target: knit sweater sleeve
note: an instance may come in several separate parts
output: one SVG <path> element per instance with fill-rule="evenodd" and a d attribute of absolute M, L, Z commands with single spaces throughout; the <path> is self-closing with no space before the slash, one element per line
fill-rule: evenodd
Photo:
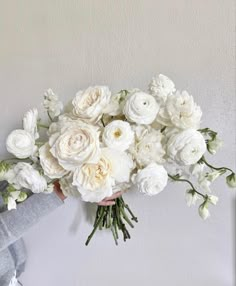
<path fill-rule="evenodd" d="M 19 239 L 29 229 L 38 222 L 40 218 L 48 214 L 52 211 L 64 203 L 54 192 L 50 194 L 34 194 L 25 201 L 19 204 L 18 205 L 16 210 L 5 211 L 0 214 L 0 252 Z"/>

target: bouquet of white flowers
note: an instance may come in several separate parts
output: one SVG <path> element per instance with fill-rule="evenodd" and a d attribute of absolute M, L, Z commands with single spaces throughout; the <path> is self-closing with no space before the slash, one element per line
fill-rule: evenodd
<path fill-rule="evenodd" d="M 191 206 L 199 200 L 199 214 L 204 219 L 210 216 L 209 205 L 216 205 L 218 198 L 211 193 L 210 184 L 220 176 L 227 173 L 226 181 L 229 187 L 236 187 L 236 175 L 231 169 L 224 167 L 215 167 L 208 163 L 205 157 L 205 153 L 215 154 L 222 143 L 218 138 L 216 133 L 208 128 L 200 129 L 200 125 L 202 114 L 201 108 L 195 103 L 193 97 L 186 92 L 176 91 L 174 83 L 167 77 L 162 75 L 153 78 L 146 93 L 138 89 L 123 90 L 113 95 L 107 86 L 95 86 L 78 92 L 66 109 L 51 89 L 47 90 L 44 96 L 44 107 L 48 115 L 48 122 L 43 123 L 39 118 L 37 109 L 30 110 L 23 116 L 23 127 L 10 133 L 6 141 L 7 150 L 15 157 L 0 161 L 0 180 L 5 180 L 9 183 L 7 189 L 1 194 L 9 210 L 16 208 L 17 204 L 27 199 L 28 191 L 47 194 L 53 191 L 54 183 L 58 181 L 65 196 L 74 196 L 79 197 L 86 202 L 96 203 L 120 191 L 133 189 L 150 196 L 156 195 L 165 189 L 168 181 L 183 182 L 188 184 L 186 195 L 187 205 Z M 86 246 L 97 229 L 110 228 L 116 243 L 119 231 L 123 233 L 124 240 L 130 238 L 127 226 L 133 227 L 137 219 L 122 197 L 117 197 L 113 206 L 98 206 L 93 231 L 86 242 Z M 194 186 L 190 178 L 196 181 Z"/>

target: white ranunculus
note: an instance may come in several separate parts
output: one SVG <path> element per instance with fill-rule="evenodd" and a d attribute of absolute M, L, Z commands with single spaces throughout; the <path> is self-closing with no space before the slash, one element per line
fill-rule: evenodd
<path fill-rule="evenodd" d="M 181 165 L 191 165 L 197 163 L 206 151 L 206 145 L 205 140 L 201 133 L 197 131 L 194 129 L 186 129 L 177 134 L 171 136 L 168 141 L 167 144 L 167 156 L 171 159 L 175 161 L 177 163 Z"/>
<path fill-rule="evenodd" d="M 166 187 L 168 180 L 168 176 L 167 172 L 163 166 L 155 163 L 152 163 L 143 169 L 138 170 L 137 174 L 132 176 L 132 180 L 134 184 L 135 187 L 142 193 L 146 194 L 150 196 L 155 195 L 161 192 Z"/>
<path fill-rule="evenodd" d="M 72 102 L 73 108 L 73 115 L 85 121 L 86 122 L 92 123 L 96 123 L 101 117 L 104 109 L 108 104 L 110 100 L 111 96 L 111 93 L 108 87 L 104 86 L 97 86 L 93 87 L 90 87 L 83 91 L 79 91 L 76 95 Z"/>
<path fill-rule="evenodd" d="M 138 124 L 143 124 L 147 125 L 152 123 L 154 121 L 159 110 L 159 106 L 155 99 L 152 95 L 139 91 L 133 93 L 129 95 L 125 103 L 124 109 L 123 110 L 124 114 L 129 121 L 134 122 Z"/>
<path fill-rule="evenodd" d="M 64 196 L 68 197 L 69 196 L 77 197 L 81 195 L 80 194 L 77 188 L 78 187 L 76 187 L 72 185 L 73 181 L 73 174 L 71 171 L 70 173 L 59 180 L 60 187 L 64 195 Z"/>
<path fill-rule="evenodd" d="M 28 163 L 20 162 L 21 163 L 17 163 L 11 171 L 14 173 L 14 177 L 12 177 L 12 179 L 9 183 L 13 184 L 17 189 L 25 188 L 30 190 L 34 193 L 39 193 L 44 192 L 47 188 L 47 183 L 44 177 L 40 175 L 38 171 L 33 168 L 33 166 Z"/>
<path fill-rule="evenodd" d="M 131 128 L 130 124 L 121 120 L 115 120 L 108 124 L 104 129 L 102 139 L 104 143 L 107 147 L 123 151 L 127 150 L 134 140 L 134 133 Z"/>
<path fill-rule="evenodd" d="M 39 150 L 39 155 L 41 167 L 42 167 L 45 175 L 52 179 L 59 178 L 60 178 L 65 175 L 68 171 L 64 169 L 63 169 L 61 165 L 59 165 L 58 160 L 51 154 L 50 149 L 50 145 L 47 143 L 46 142 Z"/>
<path fill-rule="evenodd" d="M 18 158 L 23 159 L 27 158 L 33 155 L 37 148 L 36 148 L 35 144 L 35 140 L 31 134 L 27 131 L 19 129 L 12 131 L 9 135 L 6 141 L 6 145 L 8 152 L 14 155 Z"/>
<path fill-rule="evenodd" d="M 99 133 L 97 128 L 79 121 L 75 121 L 64 125 L 59 132 L 54 134 L 50 137 L 49 142 L 51 148 L 50 150 L 53 156 L 57 158 L 60 165 L 66 170 L 73 170 L 75 169 L 84 163 L 92 163 L 96 164 L 100 157 L 99 137 Z"/>
<path fill-rule="evenodd" d="M 157 98 L 157 101 L 161 104 L 165 103 L 166 100 L 168 95 L 171 95 L 176 91 L 174 82 L 167 77 L 167 76 L 160 74 L 157 76 L 152 78 L 151 82 L 149 85 L 149 90 L 151 94 Z"/>
<path fill-rule="evenodd" d="M 193 97 L 191 96 L 184 90 L 181 94 L 178 90 L 173 96 L 168 96 L 165 105 L 161 108 L 159 112 L 156 120 L 161 124 L 167 126 L 174 126 L 181 129 L 185 129 L 192 128 L 197 129 L 199 128 L 202 114 L 201 108 L 195 103 Z"/>
<path fill-rule="evenodd" d="M 23 119 L 23 126 L 24 130 L 28 131 L 32 136 L 36 141 L 39 137 L 39 134 L 37 129 L 38 115 L 38 110 L 34 108 L 25 113 Z"/>
<path fill-rule="evenodd" d="M 210 211 L 209 213 L 208 207 L 206 203 L 204 203 L 200 205 L 198 210 L 199 212 L 200 217 L 204 220 L 206 220 L 210 215 Z"/>
<path fill-rule="evenodd" d="M 210 154 L 211 153 L 213 155 L 215 155 L 218 150 L 222 147 L 223 143 L 224 142 L 217 137 L 216 136 L 213 140 L 209 140 L 207 144 L 207 148 Z"/>
<path fill-rule="evenodd" d="M 53 89 L 48 89 L 44 94 L 44 107 L 48 112 L 52 118 L 59 116 L 63 108 L 63 105 L 61 101 L 59 101 L 59 99 L 57 95 L 51 90 Z"/>
<path fill-rule="evenodd" d="M 151 128 L 142 126 L 136 126 L 134 127 L 135 135 L 135 143 L 131 145 L 130 149 L 130 153 L 131 153 L 138 164 L 138 165 L 142 166 L 146 166 L 152 162 L 155 162 L 160 164 L 164 162 L 164 159 L 165 151 L 163 147 L 162 142 L 163 136 L 159 130 L 155 130 Z"/>
<path fill-rule="evenodd" d="M 134 164 L 132 159 L 130 155 L 129 155 L 125 152 L 113 149 L 107 148 L 103 148 L 102 151 L 103 156 L 107 158 L 110 161 L 112 169 L 111 173 L 112 179 L 113 177 L 116 183 L 120 183 L 129 182 L 131 170 L 134 168 Z"/>
<path fill-rule="evenodd" d="M 196 204 L 197 200 L 201 199 L 200 198 L 200 197 L 196 192 L 192 190 L 187 190 L 189 191 L 186 191 L 185 199 L 186 199 L 187 206 L 189 206 L 189 207 Z"/>
<path fill-rule="evenodd" d="M 112 166 L 110 161 L 106 157 L 102 155 L 98 163 L 96 164 L 85 164 L 75 170 L 73 177 L 73 185 L 77 187 L 81 195 L 83 200 L 87 202 L 99 202 L 105 198 L 111 196 L 113 192 L 112 187 L 114 184 L 114 180 L 111 175 L 112 173 Z"/>

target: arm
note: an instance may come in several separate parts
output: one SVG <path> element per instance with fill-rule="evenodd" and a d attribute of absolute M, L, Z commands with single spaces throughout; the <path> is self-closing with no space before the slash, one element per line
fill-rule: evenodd
<path fill-rule="evenodd" d="M 62 200 L 57 194 L 53 192 L 53 193 L 47 195 L 43 194 L 35 194 L 30 197 L 22 203 L 18 205 L 17 210 L 6 211 L 0 214 L 0 252 L 11 244 L 17 240 L 31 227 L 38 222 L 40 218 L 48 214 L 52 211 L 64 203 Z"/>

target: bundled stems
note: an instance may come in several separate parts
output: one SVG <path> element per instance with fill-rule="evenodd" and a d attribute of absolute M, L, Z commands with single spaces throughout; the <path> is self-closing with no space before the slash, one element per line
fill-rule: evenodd
<path fill-rule="evenodd" d="M 137 218 L 130 209 L 129 207 L 124 201 L 122 197 L 120 197 L 115 200 L 115 205 L 111 206 L 98 206 L 95 219 L 93 231 L 91 233 L 88 237 L 86 242 L 85 245 L 88 245 L 98 228 L 101 230 L 104 228 L 109 229 L 111 229 L 112 234 L 116 245 L 118 245 L 118 241 L 119 237 L 118 232 L 120 231 L 122 232 L 124 241 L 131 238 L 130 234 L 125 223 L 127 223 L 132 229 L 135 225 L 130 221 L 138 222 Z M 130 216 L 131 218 L 128 217 Z"/>

